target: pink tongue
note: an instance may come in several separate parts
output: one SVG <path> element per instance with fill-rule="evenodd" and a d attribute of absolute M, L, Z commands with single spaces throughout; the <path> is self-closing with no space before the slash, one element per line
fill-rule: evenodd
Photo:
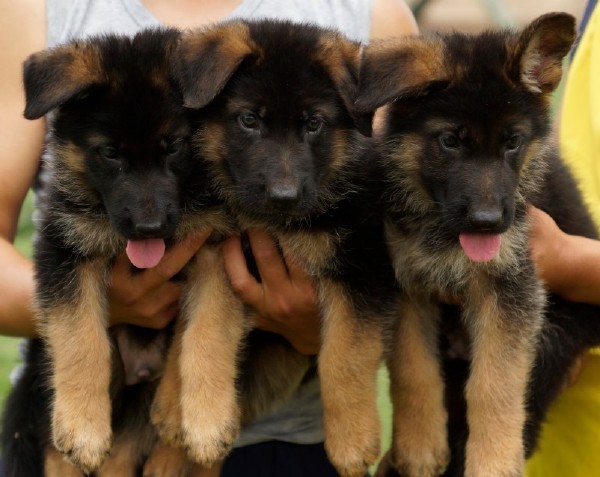
<path fill-rule="evenodd" d="M 493 259 L 499 252 L 501 242 L 501 238 L 499 234 L 477 234 L 461 233 L 459 236 L 460 243 L 466 255 L 472 260 L 478 262 L 484 262 Z"/>
<path fill-rule="evenodd" d="M 134 266 L 142 269 L 155 267 L 161 260 L 165 252 L 165 243 L 163 239 L 148 239 L 144 240 L 129 240 L 127 244 L 126 251 L 128 257 Z"/>

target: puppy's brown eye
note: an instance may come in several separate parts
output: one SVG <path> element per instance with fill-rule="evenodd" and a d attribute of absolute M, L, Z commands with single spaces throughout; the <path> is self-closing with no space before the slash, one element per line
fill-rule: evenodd
<path fill-rule="evenodd" d="M 119 151 L 116 147 L 112 146 L 103 146 L 100 151 L 101 154 L 104 159 L 113 160 L 118 160 L 119 156 Z"/>
<path fill-rule="evenodd" d="M 523 140 L 521 135 L 519 134 L 514 134 L 507 140 L 505 144 L 506 152 L 515 152 L 521 147 Z"/>
<path fill-rule="evenodd" d="M 442 133 L 439 137 L 440 144 L 443 148 L 453 150 L 457 149 L 460 145 L 460 140 L 455 134 L 451 133 Z"/>
<path fill-rule="evenodd" d="M 250 129 L 256 129 L 259 127 L 259 123 L 258 118 L 255 114 L 251 113 L 242 113 L 238 118 L 240 123 L 243 128 Z"/>
<path fill-rule="evenodd" d="M 323 124 L 323 120 L 319 117 L 313 116 L 306 121 L 306 128 L 307 132 L 312 133 L 317 133 L 321 128 Z"/>

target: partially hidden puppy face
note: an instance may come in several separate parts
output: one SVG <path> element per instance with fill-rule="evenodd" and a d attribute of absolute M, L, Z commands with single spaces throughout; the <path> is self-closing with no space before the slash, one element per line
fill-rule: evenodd
<path fill-rule="evenodd" d="M 454 34 L 423 39 L 414 38 L 370 46 L 365 53 L 359 107 L 365 110 L 392 101 L 382 134 L 386 144 L 386 161 L 393 187 L 411 191 L 414 206 L 426 213 L 437 213 L 451 235 L 470 238 L 485 236 L 476 248 L 495 248 L 500 234 L 508 229 L 514 220 L 516 201 L 523 202 L 543 172 L 543 157 L 548 146 L 548 114 L 550 95 L 560 81 L 562 59 L 568 52 L 575 37 L 574 18 L 565 14 L 550 14 L 538 18 L 520 33 L 488 32 L 475 36 Z"/>
<path fill-rule="evenodd" d="M 198 109 L 198 131 L 193 139 L 204 159 L 212 165 L 219 192 L 230 205 L 247 216 L 272 220 L 304 216 L 327 207 L 335 195 L 333 177 L 342 177 L 346 168 L 358 152 L 363 137 L 359 132 L 370 135 L 371 117 L 370 113 L 357 115 L 353 110 L 358 78 L 359 45 L 346 40 L 336 33 L 315 27 L 284 22 L 264 21 L 256 23 L 240 22 L 227 23 L 215 29 L 194 32 L 183 38 L 179 59 L 179 70 L 186 106 Z"/>
<path fill-rule="evenodd" d="M 125 238 L 150 246 L 148 239 L 158 239 L 158 243 L 172 235 L 180 216 L 180 187 L 190 168 L 189 139 L 190 131 L 189 120 L 180 95 L 170 74 L 170 56 L 180 34 L 171 30 L 151 30 L 139 34 L 132 39 L 115 36 L 100 37 L 83 42 L 68 44 L 32 55 L 24 65 L 24 79 L 26 91 L 26 118 L 35 119 L 52 110 L 54 116 L 52 124 L 53 170 L 55 182 L 66 198 L 76 204 L 104 209 L 115 229 Z"/>

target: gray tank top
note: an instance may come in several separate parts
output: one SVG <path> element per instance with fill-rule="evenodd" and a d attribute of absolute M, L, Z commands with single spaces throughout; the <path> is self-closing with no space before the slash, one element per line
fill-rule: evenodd
<path fill-rule="evenodd" d="M 115 33 L 132 35 L 143 28 L 161 26 L 160 22 L 146 9 L 140 0 L 46 0 L 47 30 L 46 46 L 50 47 L 74 39 L 81 39 L 87 36 L 105 33 Z M 252 19 L 273 18 L 311 23 L 340 30 L 350 38 L 364 43 L 368 42 L 370 32 L 372 0 L 243 0 L 227 19 L 240 18 Z M 244 428 L 237 442 L 236 447 L 275 440 L 301 444 L 323 443 L 324 435 L 319 383 L 316 377 L 306 381 L 291 400 L 282 406 Z"/>
<path fill-rule="evenodd" d="M 52 46 L 70 40 L 101 33 L 112 33 L 133 34 L 142 28 L 162 25 L 144 6 L 140 0 L 46 0 L 47 28 L 47 46 Z M 321 26 L 337 28 L 353 40 L 367 42 L 369 37 L 371 18 L 371 0 L 243 0 L 228 18 L 246 18 L 250 19 L 269 18 L 287 19 L 294 21 L 314 23 Z"/>

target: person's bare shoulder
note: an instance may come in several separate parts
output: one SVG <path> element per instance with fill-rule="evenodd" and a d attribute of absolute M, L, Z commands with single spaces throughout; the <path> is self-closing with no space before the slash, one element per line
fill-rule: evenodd
<path fill-rule="evenodd" d="M 417 23 L 412 12 L 406 2 L 402 0 L 373 0 L 371 30 L 371 39 L 378 39 L 393 36 L 413 35 L 419 33 Z"/>
<path fill-rule="evenodd" d="M 23 198 L 30 185 L 36 170 L 43 140 L 44 129 L 42 120 L 33 122 L 24 119 L 23 112 L 25 103 L 22 85 L 22 63 L 29 54 L 44 48 L 45 42 L 45 2 L 41 0 L 0 0 L 0 69 L 1 73 L 0 78 L 0 125 L 0 140 L 3 146 L 0 155 L 0 178 L 4 178 L 0 190 L 0 235 L 4 238 L 10 240 L 14 237 L 18 215 Z"/>

